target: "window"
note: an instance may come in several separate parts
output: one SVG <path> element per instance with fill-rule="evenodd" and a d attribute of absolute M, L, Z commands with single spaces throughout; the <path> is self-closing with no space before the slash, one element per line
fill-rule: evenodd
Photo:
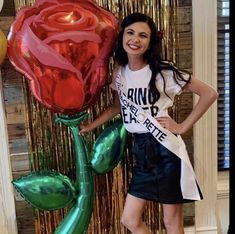
<path fill-rule="evenodd" d="M 230 121 L 229 114 L 230 82 L 229 69 L 230 63 L 229 65 L 230 43 L 230 31 L 229 14 L 230 0 L 218 0 L 217 3 L 217 46 L 218 50 L 217 59 L 218 91 L 219 93 L 218 104 L 218 170 L 229 169 L 230 165 L 229 164 L 230 150 L 229 125 Z"/>

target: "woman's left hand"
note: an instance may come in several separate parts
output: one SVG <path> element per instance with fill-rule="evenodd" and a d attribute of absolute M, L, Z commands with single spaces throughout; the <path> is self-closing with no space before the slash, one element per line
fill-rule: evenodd
<path fill-rule="evenodd" d="M 157 117 L 156 120 L 160 123 L 162 127 L 167 129 L 173 133 L 178 134 L 182 134 L 182 128 L 181 124 L 179 124 L 172 119 L 171 117 L 167 116 L 160 116 L 162 117 Z"/>

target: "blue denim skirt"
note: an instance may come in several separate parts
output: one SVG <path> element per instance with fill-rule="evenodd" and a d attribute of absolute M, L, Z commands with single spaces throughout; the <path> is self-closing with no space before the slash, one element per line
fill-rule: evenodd
<path fill-rule="evenodd" d="M 191 202 L 195 201 L 193 200 L 184 199 L 182 195 L 180 183 L 181 171 L 181 159 L 163 146 L 153 137 L 151 133 L 144 133 L 142 134 L 134 134 L 134 142 L 132 150 L 135 159 L 131 182 L 129 186 L 128 193 L 136 197 L 141 198 L 147 200 L 156 201 L 163 204 L 174 204 Z M 202 200 L 203 197 L 199 187 L 199 185 L 198 189 Z"/>

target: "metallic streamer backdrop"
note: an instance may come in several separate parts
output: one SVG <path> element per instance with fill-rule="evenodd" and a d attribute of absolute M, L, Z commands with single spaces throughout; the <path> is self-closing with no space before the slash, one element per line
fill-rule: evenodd
<path fill-rule="evenodd" d="M 54 123 L 55 115 L 38 103 L 32 96 L 28 86 L 27 81 L 24 80 L 24 85 L 26 108 L 26 130 L 29 143 L 31 170 L 54 169 L 69 176 L 70 178 L 74 178 L 74 149 L 70 131 L 66 127 Z M 125 199 L 126 191 L 130 180 L 133 162 L 131 151 L 132 140 L 129 135 L 127 147 L 122 163 L 111 172 L 104 175 L 97 175 L 95 179 L 95 189 L 96 193 L 95 204 L 92 217 L 88 231 L 89 234 L 125 234 L 129 232 L 121 225 L 120 221 Z M 162 52 L 163 58 L 171 60 L 175 62 L 175 57 L 177 38 L 176 26 L 177 12 L 177 0 L 96 0 L 97 4 L 112 12 L 120 21 L 128 14 L 136 11 L 145 13 L 152 17 L 156 24 L 159 30 L 164 30 L 164 36 L 162 46 Z M 55 229 L 61 221 L 68 209 L 68 208 L 51 212 L 35 210 L 35 229 L 37 234 L 46 234 L 53 233 Z M 144 214 L 144 218 L 147 224 L 151 229 L 153 233 L 164 233 L 164 229 L 162 219 L 162 207 L 156 203 L 150 201 Z M 100 97 L 96 104 L 88 110 L 92 120 L 100 114 L 102 110 L 108 106 L 111 100 L 111 92 L 108 85 L 111 79 L 114 64 L 112 58 L 110 58 L 108 80 L 107 85 L 104 87 Z M 90 150 L 94 141 L 100 133 L 110 122 L 90 133 L 85 136 L 88 148 Z M 22 7 L 27 5 L 30 6 L 34 4 L 36 0 L 14 0 L 16 12 Z M 175 107 L 173 111 L 173 116 L 177 116 L 177 110 Z"/>

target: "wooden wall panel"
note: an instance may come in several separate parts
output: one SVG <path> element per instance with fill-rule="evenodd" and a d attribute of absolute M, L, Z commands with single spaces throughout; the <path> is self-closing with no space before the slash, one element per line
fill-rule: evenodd
<path fill-rule="evenodd" d="M 24 96 L 22 86 L 22 75 L 18 73 L 8 59 L 6 58 L 1 67 L 1 70 L 3 82 L 4 99 L 6 116 L 7 127 L 8 131 L 9 145 L 10 157 L 12 169 L 12 175 L 13 179 L 19 178 L 21 176 L 29 173 L 30 171 L 28 152 L 28 144 L 25 131 L 25 113 Z M 14 188 L 15 194 L 16 216 L 17 218 L 18 234 L 35 234 L 34 219 L 34 211 L 32 207 L 22 198 L 18 192 Z M 14 20 L 14 16 L 8 16 L 13 14 L 12 10 L 14 6 L 11 1 L 4 1 L 9 3 L 8 8 L 2 12 L 0 18 L 0 27 L 7 37 L 10 26 Z"/>

